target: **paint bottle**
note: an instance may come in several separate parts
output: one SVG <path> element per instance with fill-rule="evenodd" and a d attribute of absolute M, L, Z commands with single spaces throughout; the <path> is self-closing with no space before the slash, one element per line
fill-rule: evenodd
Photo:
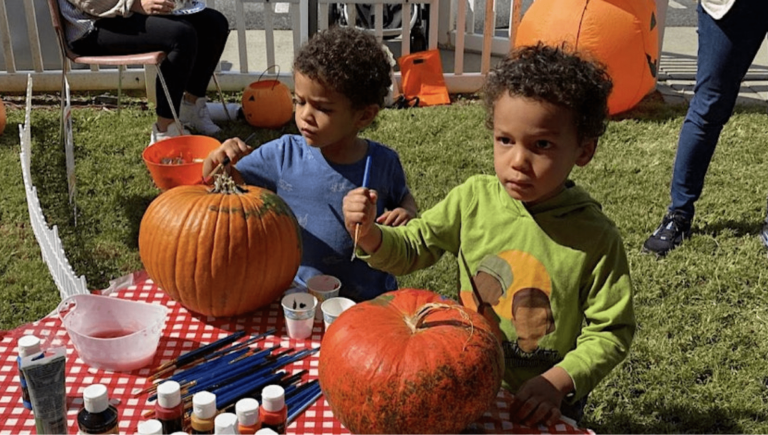
<path fill-rule="evenodd" d="M 218 414 L 215 418 L 214 423 L 214 434 L 237 434 L 237 427 L 238 421 L 237 416 L 233 413 L 227 412 Z"/>
<path fill-rule="evenodd" d="M 193 411 L 191 417 L 191 434 L 213 434 L 214 430 L 214 419 L 217 413 L 216 404 L 216 395 L 206 391 L 202 391 L 194 394 L 193 399 Z"/>
<path fill-rule="evenodd" d="M 279 434 L 285 434 L 287 415 L 287 410 L 285 403 L 284 389 L 279 385 L 268 385 L 262 391 L 262 406 L 260 412 L 260 417 L 263 428 L 268 428 L 273 430 Z"/>
<path fill-rule="evenodd" d="M 255 434 L 256 435 L 278 435 L 278 433 L 273 430 L 269 428 L 262 427 L 262 428 L 258 430 Z"/>
<path fill-rule="evenodd" d="M 32 404 L 30 400 L 29 392 L 26 380 L 21 369 L 21 362 L 22 358 L 42 352 L 41 349 L 41 342 L 39 338 L 33 335 L 25 335 L 18 340 L 19 355 L 17 359 L 18 372 L 19 380 L 21 385 L 22 399 L 23 406 L 28 409 L 32 410 Z"/>
<path fill-rule="evenodd" d="M 236 403 L 235 410 L 238 420 L 238 432 L 241 434 L 254 434 L 262 427 L 259 418 L 259 402 L 252 398 L 243 398 Z"/>
<path fill-rule="evenodd" d="M 183 405 L 181 400 L 180 387 L 179 383 L 175 381 L 165 381 L 157 387 L 157 399 L 155 403 L 155 416 L 162 423 L 162 434 L 169 434 L 183 430 Z"/>
<path fill-rule="evenodd" d="M 78 426 L 80 434 L 118 434 L 118 413 L 115 407 L 109 404 L 107 388 L 102 384 L 94 384 L 87 387 L 83 392 L 84 408 L 79 411 L 77 418 Z"/>
<path fill-rule="evenodd" d="M 163 426 L 160 420 L 156 419 L 149 419 L 138 423 L 137 429 L 137 435 L 161 435 L 167 433 L 163 431 Z"/>

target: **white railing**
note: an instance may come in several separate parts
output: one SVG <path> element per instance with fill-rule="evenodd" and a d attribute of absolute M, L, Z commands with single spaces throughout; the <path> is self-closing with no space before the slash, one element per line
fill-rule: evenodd
<path fill-rule="evenodd" d="M 208 5 L 214 8 L 218 5 L 235 10 L 235 27 L 231 34 L 217 74 L 222 89 L 226 91 L 238 91 L 263 75 L 279 78 L 292 88 L 291 66 L 293 54 L 309 36 L 310 7 L 316 8 L 318 29 L 328 27 L 328 6 L 338 1 L 327 0 L 207 0 Z M 476 0 L 463 1 L 449 0 L 349 0 L 350 10 L 354 11 L 354 3 L 372 3 L 377 11 L 374 29 L 369 29 L 381 40 L 385 39 L 381 11 L 388 4 L 420 4 L 429 6 L 429 31 L 427 42 L 429 48 L 440 48 L 454 60 L 444 63 L 446 83 L 450 92 L 471 92 L 478 89 L 489 66 L 492 55 L 505 53 L 510 47 L 510 38 L 486 35 L 495 35 L 495 1 L 486 1 L 483 35 L 474 32 L 474 25 L 458 24 L 474 22 Z M 2 45 L 0 56 L 0 89 L 4 92 L 24 92 L 27 74 L 33 75 L 36 92 L 56 92 L 61 90 L 61 58 L 51 24 L 46 0 L 0 0 L 0 38 Z M 71 90 L 117 90 L 118 69 L 72 65 L 73 69 L 68 73 Z M 154 69 L 139 66 L 123 70 L 123 89 L 141 89 L 154 81 Z M 260 4 L 264 30 L 246 30 L 247 5 Z M 397 55 L 410 53 L 410 26 L 404 25 L 400 39 L 386 41 Z M 276 13 L 287 13 L 290 21 L 290 30 L 275 30 Z M 411 9 L 403 6 L 403 23 L 409 23 Z M 518 12 L 520 0 L 512 0 Z"/>
<path fill-rule="evenodd" d="M 28 75 L 28 80 L 26 100 L 26 112 L 24 124 L 19 126 L 21 146 L 20 159 L 23 179 L 31 225 L 37 241 L 40 247 L 43 259 L 49 270 L 62 299 L 75 294 L 89 294 L 85 276 L 76 276 L 67 258 L 58 235 L 58 228 L 54 225 L 52 230 L 48 225 L 41 207 L 36 188 L 33 184 L 31 172 L 31 125 L 30 120 L 33 76 Z"/>

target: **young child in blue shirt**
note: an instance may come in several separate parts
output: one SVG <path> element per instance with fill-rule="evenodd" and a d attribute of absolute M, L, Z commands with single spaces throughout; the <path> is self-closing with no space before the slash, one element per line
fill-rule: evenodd
<path fill-rule="evenodd" d="M 366 160 L 370 156 L 369 187 L 380 193 L 376 208 L 379 223 L 391 226 L 403 225 L 417 215 L 416 201 L 408 189 L 403 168 L 396 152 L 385 145 L 358 137 L 358 133 L 374 120 L 383 104 L 391 82 L 389 56 L 374 36 L 353 28 L 334 27 L 314 35 L 298 52 L 293 65 L 295 121 L 301 135 L 287 135 L 263 145 L 254 150 L 238 138 L 228 139 L 205 159 L 203 172 L 205 176 L 227 156 L 235 165 L 226 166 L 235 179 L 274 191 L 290 206 L 300 224 L 303 247 L 302 262 L 296 277 L 305 282 L 311 277 L 321 273 L 337 277 L 342 283 L 340 295 L 360 302 L 397 288 L 396 280 L 391 274 L 371 268 L 361 260 L 352 260 L 353 240 L 345 229 L 342 208 L 343 197 L 350 190 L 362 186 Z"/>

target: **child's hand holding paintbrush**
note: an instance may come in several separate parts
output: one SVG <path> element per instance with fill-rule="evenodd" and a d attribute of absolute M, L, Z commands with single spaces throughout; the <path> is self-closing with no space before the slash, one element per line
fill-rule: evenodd
<path fill-rule="evenodd" d="M 375 224 L 377 211 L 376 207 L 378 196 L 375 190 L 368 189 L 367 184 L 370 167 L 370 160 L 367 160 L 365 173 L 362 187 L 350 191 L 345 197 L 343 201 L 343 211 L 345 223 L 345 227 L 354 241 L 353 258 L 357 247 L 368 253 L 372 253 L 376 251 L 381 243 L 381 232 Z"/>
<path fill-rule="evenodd" d="M 223 170 L 232 176 L 237 184 L 243 184 L 242 180 L 237 172 L 230 163 L 236 163 L 239 159 L 253 151 L 253 147 L 248 145 L 249 140 L 253 138 L 255 134 L 252 134 L 244 140 L 237 138 L 228 139 L 218 148 L 210 153 L 203 162 L 203 166 L 202 175 L 204 184 L 212 184 L 215 175 L 219 173 Z"/>

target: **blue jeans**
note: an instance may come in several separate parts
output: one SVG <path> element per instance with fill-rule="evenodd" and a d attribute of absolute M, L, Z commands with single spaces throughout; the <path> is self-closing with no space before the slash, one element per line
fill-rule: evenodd
<path fill-rule="evenodd" d="M 690 219 L 694 214 L 694 203 L 701 195 L 705 176 L 723 127 L 732 114 L 741 83 L 755 57 L 760 46 L 768 31 L 768 0 L 737 0 L 729 12 L 720 20 L 714 20 L 698 5 L 698 46 L 696 84 L 693 97 L 680 133 L 671 184 L 669 213 L 678 213 Z"/>

